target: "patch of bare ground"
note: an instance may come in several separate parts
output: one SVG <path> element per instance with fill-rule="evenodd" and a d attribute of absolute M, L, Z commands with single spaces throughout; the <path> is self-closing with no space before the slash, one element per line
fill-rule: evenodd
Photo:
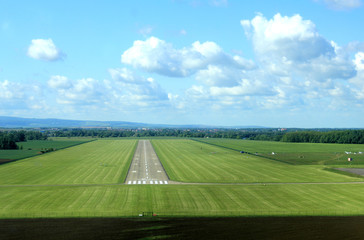
<path fill-rule="evenodd" d="M 364 176 L 364 168 L 334 168 L 337 170 L 343 171 L 359 175 Z"/>

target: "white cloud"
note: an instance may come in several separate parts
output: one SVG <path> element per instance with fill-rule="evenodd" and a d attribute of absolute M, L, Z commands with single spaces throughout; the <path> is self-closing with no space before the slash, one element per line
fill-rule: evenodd
<path fill-rule="evenodd" d="M 4 114 L 8 114 L 12 115 L 13 112 L 18 111 L 26 111 L 30 109 L 47 109 L 47 105 L 42 98 L 42 89 L 37 83 L 27 84 L 13 82 L 6 80 L 0 82 L 0 108 Z"/>
<path fill-rule="evenodd" d="M 236 85 L 237 81 L 239 81 L 241 76 L 241 70 L 238 70 L 234 68 L 223 66 L 209 65 L 206 69 L 200 70 L 196 75 L 196 80 L 209 86 L 232 86 Z"/>
<path fill-rule="evenodd" d="M 90 78 L 85 78 L 74 81 L 69 80 L 66 76 L 60 76 L 52 76 L 48 82 L 48 86 L 52 89 L 56 91 L 57 95 L 57 102 L 61 104 L 79 104 L 83 105 L 92 104 L 96 104 L 102 102 L 103 88 L 100 82 L 94 79 Z"/>
<path fill-rule="evenodd" d="M 136 68 L 142 69 L 149 72 L 152 72 L 171 77 L 186 77 L 191 75 L 200 70 L 204 69 L 209 65 L 235 65 L 235 67 L 245 68 L 251 66 L 244 66 L 245 62 L 240 59 L 235 60 L 234 58 L 223 52 L 223 51 L 215 42 L 207 42 L 201 43 L 197 41 L 193 43 L 191 47 L 187 47 L 180 49 L 173 48 L 172 44 L 166 42 L 155 37 L 151 37 L 144 41 L 139 40 L 134 42 L 133 46 L 125 51 L 122 55 L 121 58 L 122 63 L 129 64 Z"/>
<path fill-rule="evenodd" d="M 300 15 L 295 15 L 291 17 L 283 16 L 276 14 L 270 21 L 260 14 L 251 20 L 242 20 L 241 23 L 248 37 L 252 39 L 255 52 L 258 60 L 264 68 L 274 74 L 289 75 L 293 73 L 307 79 L 322 81 L 329 78 L 349 79 L 355 75 L 355 69 L 348 53 L 342 48 L 332 41 L 328 41 L 318 33 L 314 23 L 309 20 L 304 20 Z"/>
<path fill-rule="evenodd" d="M 242 20 L 241 23 L 248 37 L 252 36 L 252 39 L 255 51 L 261 58 L 266 57 L 270 58 L 273 57 L 290 61 L 304 61 L 324 55 L 333 55 L 335 50 L 332 44 L 319 35 L 313 22 L 307 20 L 303 20 L 300 15 L 295 15 L 291 17 L 282 16 L 278 13 L 272 19 L 268 20 L 262 15 L 258 15 L 250 21 L 248 20 Z"/>
<path fill-rule="evenodd" d="M 173 100 L 180 102 L 185 109 L 207 109 L 213 111 L 221 110 L 242 111 L 250 109 L 270 110 L 275 109 L 289 109 L 289 111 L 303 111 L 307 109 L 345 109 L 349 103 L 357 107 L 363 105 L 364 93 L 364 70 L 364 54 L 360 52 L 355 55 L 355 60 L 351 57 L 360 44 L 342 47 L 332 41 L 327 40 L 319 34 L 314 23 L 309 20 L 304 20 L 299 14 L 289 17 L 278 14 L 271 19 L 266 19 L 263 15 L 259 14 L 251 20 L 242 20 L 241 23 L 248 37 L 252 40 L 258 64 L 237 56 L 230 57 L 221 49 L 216 52 L 224 53 L 228 60 L 223 65 L 218 61 L 213 61 L 196 72 L 195 78 L 201 85 L 194 85 L 186 90 L 184 95 Z M 212 57 L 217 55 L 214 51 L 210 51 Z M 242 66 L 237 66 L 238 62 Z"/>
<path fill-rule="evenodd" d="M 108 89 L 116 99 L 118 99 L 128 105 L 132 105 L 133 103 L 130 99 L 134 99 L 134 103 L 141 105 L 145 106 L 149 106 L 163 102 L 168 102 L 168 95 L 153 78 L 145 78 L 136 74 L 132 71 L 125 68 L 119 69 L 109 69 L 109 72 L 114 82 L 108 81 L 107 86 Z"/>
<path fill-rule="evenodd" d="M 72 85 L 72 84 L 68 78 L 64 76 L 55 75 L 57 76 L 52 76 L 48 82 L 48 84 L 51 88 L 60 89 L 67 89 L 71 87 Z"/>
<path fill-rule="evenodd" d="M 28 56 L 34 59 L 48 61 L 54 61 L 62 59 L 63 55 L 64 55 L 55 45 L 52 39 L 33 39 L 29 47 L 27 52 Z"/>
<path fill-rule="evenodd" d="M 270 86 L 259 80 L 253 80 L 243 79 L 238 83 L 240 84 L 232 87 L 215 87 L 215 86 L 210 88 L 210 92 L 212 96 L 262 96 L 273 95 L 274 91 Z"/>
<path fill-rule="evenodd" d="M 19 99 L 23 98 L 22 88 L 19 84 L 15 83 L 12 83 L 7 80 L 0 82 L 0 99 L 2 99 L 2 101 L 14 99 Z"/>
<path fill-rule="evenodd" d="M 355 55 L 355 59 L 353 61 L 355 65 L 357 71 L 364 71 L 364 52 L 359 52 Z"/>

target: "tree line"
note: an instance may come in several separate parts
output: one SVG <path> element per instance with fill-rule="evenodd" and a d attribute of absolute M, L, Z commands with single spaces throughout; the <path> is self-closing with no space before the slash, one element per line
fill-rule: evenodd
<path fill-rule="evenodd" d="M 277 131 L 272 129 L 198 129 L 194 128 L 188 129 L 179 129 L 166 128 L 162 129 L 62 129 L 54 131 L 50 131 L 46 132 L 50 137 L 96 137 L 100 138 L 117 137 L 173 137 L 196 138 L 228 138 L 243 139 L 266 140 L 278 140 L 282 137 L 276 137 L 281 135 L 283 133 L 277 133 Z"/>
<path fill-rule="evenodd" d="M 306 130 L 298 129 L 287 129 L 283 131 L 276 129 L 265 128 L 249 129 L 177 129 L 167 128 L 165 129 L 65 129 L 49 132 L 47 132 L 48 136 L 59 137 L 95 137 L 99 138 L 120 137 L 174 137 L 197 138 L 227 138 L 253 140 L 268 141 L 297 142 L 324 143 L 343 143 L 364 144 L 364 130 L 341 130 L 319 129 Z"/>
<path fill-rule="evenodd" d="M 28 140 L 45 140 L 47 139 L 47 135 L 39 131 L 30 131 L 20 130 L 18 131 L 14 130 L 10 131 L 6 131 L 2 130 L 4 131 L 0 131 L 0 149 L 17 149 L 19 148 L 17 144 L 15 143 L 20 142 L 24 142 Z"/>
<path fill-rule="evenodd" d="M 338 130 L 334 131 L 322 132 L 313 131 L 309 131 L 289 132 L 282 136 L 281 141 L 286 142 L 298 142 L 321 143 L 329 143 L 352 144 L 364 144 L 364 130 Z"/>
<path fill-rule="evenodd" d="M 76 128 L 69 129 L 43 129 L 42 131 L 36 130 L 0 130 L 0 149 L 18 149 L 17 142 L 23 142 L 29 140 L 45 140 L 49 137 L 86 137 L 103 138 L 144 137 L 173 137 L 196 138 L 226 138 L 251 140 L 270 141 L 295 142 L 326 143 L 343 143 L 364 144 L 364 130 L 341 130 L 319 129 L 304 130 L 300 129 L 287 129 L 283 130 L 267 128 L 245 129 L 198 129 L 194 128 L 188 129 L 174 129 L 172 128 L 158 129 L 74 129 Z"/>

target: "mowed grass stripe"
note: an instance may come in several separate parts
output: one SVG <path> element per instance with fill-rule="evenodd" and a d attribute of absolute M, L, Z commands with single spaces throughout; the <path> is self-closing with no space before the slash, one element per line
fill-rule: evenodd
<path fill-rule="evenodd" d="M 171 180 L 186 182 L 205 183 L 205 182 L 216 183 L 263 182 L 339 182 L 362 181 L 362 179 L 343 175 L 323 170 L 324 166 L 301 165 L 292 165 L 265 159 L 257 156 L 242 154 L 236 151 L 223 148 L 190 140 L 183 140 L 178 139 L 174 140 L 152 140 L 152 143 Z"/>
<path fill-rule="evenodd" d="M 35 157 L 24 160 L 3 165 L 0 165 L 0 184 L 4 185 L 19 184 L 92 184 L 117 183 L 124 180 L 130 163 L 131 158 L 133 155 L 137 140 L 104 140 L 100 141 L 95 141 Z"/>
<path fill-rule="evenodd" d="M 0 217 L 29 217 L 33 216 L 54 217 L 81 216 L 85 217 L 94 216 L 135 216 L 144 211 L 152 211 L 160 215 L 210 216 L 247 215 L 362 215 L 364 211 L 364 202 L 359 200 L 364 198 L 363 186 L 358 184 L 336 185 L 319 185 L 278 185 L 242 186 L 230 185 L 226 186 L 214 185 L 166 185 L 162 186 L 152 185 L 147 186 L 139 185 L 99 186 L 85 187 L 35 187 L 31 188 L 19 187 L 0 188 Z"/>
<path fill-rule="evenodd" d="M 279 161 L 292 164 L 301 165 L 335 165 L 339 166 L 341 165 L 348 166 L 347 158 L 351 157 L 356 160 L 349 164 L 358 167 L 362 167 L 359 165 L 364 165 L 364 154 L 353 154 L 355 153 L 364 152 L 364 144 L 340 144 L 318 143 L 292 143 L 268 141 L 258 141 L 235 139 L 223 139 L 215 138 L 203 139 L 199 138 L 193 140 L 219 146 L 238 151 L 245 151 L 251 153 L 257 153 L 262 156 Z M 345 152 L 353 152 L 350 154 L 345 154 Z M 271 152 L 275 152 L 274 156 Z"/>

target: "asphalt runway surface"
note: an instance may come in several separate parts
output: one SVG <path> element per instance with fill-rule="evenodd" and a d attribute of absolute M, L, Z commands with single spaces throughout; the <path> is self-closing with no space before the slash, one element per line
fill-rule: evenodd
<path fill-rule="evenodd" d="M 156 154 L 152 145 L 149 140 L 140 140 L 135 153 L 125 182 L 127 184 L 169 184 L 170 182 L 168 177 L 159 159 Z"/>

